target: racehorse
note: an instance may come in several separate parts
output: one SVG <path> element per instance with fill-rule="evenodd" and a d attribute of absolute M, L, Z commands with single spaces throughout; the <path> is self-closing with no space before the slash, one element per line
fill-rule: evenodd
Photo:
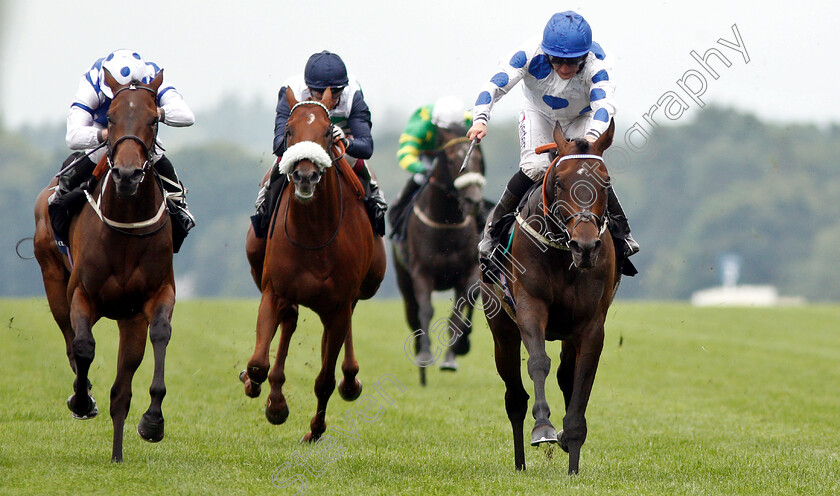
<path fill-rule="evenodd" d="M 438 138 L 439 146 L 428 183 L 419 193 L 408 215 L 405 240 L 393 242 L 392 248 L 399 288 L 403 297 L 406 317 L 414 337 L 415 353 L 414 361 L 419 367 L 421 384 L 426 385 L 426 368 L 437 361 L 440 350 L 437 346 L 433 356 L 430 334 L 437 330 L 437 341 L 446 346 L 445 358 L 441 365 L 442 370 L 457 370 L 456 354 L 465 355 L 468 350 L 474 299 L 469 298 L 468 292 L 473 289 L 477 297 L 479 271 L 477 247 L 479 228 L 477 219 L 483 200 L 484 164 L 480 149 L 476 148 L 470 156 L 468 163 L 461 170 L 470 142 L 452 131 L 440 129 Z M 447 325 L 430 327 L 433 311 L 431 297 L 432 291 L 455 289 L 455 302 Z"/>
<path fill-rule="evenodd" d="M 383 239 L 374 233 L 363 203 L 361 186 L 343 156 L 343 149 L 333 145 L 329 112 L 324 102 L 330 102 L 331 90 L 327 89 L 320 101 L 310 100 L 298 102 L 290 89 L 286 93 L 290 111 L 286 129 L 288 147 L 279 164 L 282 173 L 288 174 L 294 187 L 286 187 L 274 212 L 267 241 L 264 264 L 258 270 L 252 266 L 252 273 L 261 273 L 261 300 L 258 313 L 255 350 L 240 378 L 245 385 L 245 394 L 251 397 L 259 396 L 262 382 L 268 379 L 271 387 L 265 410 L 266 418 L 273 424 L 282 424 L 290 413 L 282 389 L 285 379 L 284 369 L 290 341 L 297 324 L 298 304 L 308 307 L 318 314 L 323 324 L 321 367 L 315 383 L 317 408 L 304 441 L 315 442 L 326 429 L 325 415 L 328 401 L 335 387 L 335 368 L 339 352 L 344 344 L 343 379 L 338 383 L 339 395 L 350 402 L 360 396 L 362 385 L 356 377 L 359 369 L 353 350 L 351 319 L 356 303 L 375 294 L 384 276 L 386 259 Z M 269 373 L 269 347 L 280 324 L 281 336 L 274 366 Z"/>
<path fill-rule="evenodd" d="M 75 374 L 74 393 L 66 403 L 76 419 L 87 419 L 96 416 L 98 410 L 90 389 L 88 373 L 96 349 L 91 327 L 102 317 L 117 320 L 120 333 L 117 372 L 110 396 L 113 427 L 112 462 L 122 462 L 123 430 L 132 395 L 132 379 L 144 356 L 148 328 L 155 359 L 154 374 L 150 390 L 151 403 L 138 425 L 138 434 L 147 441 L 158 442 L 164 437 L 164 421 L 161 406 L 165 394 L 164 369 L 166 349 L 171 333 L 171 318 L 175 302 L 172 235 L 163 190 L 153 170 L 152 162 L 158 126 L 157 92 L 163 78 L 161 70 L 149 85 L 135 82 L 121 86 L 106 69 L 105 82 L 113 91 L 114 96 L 108 111 L 107 153 L 93 174 L 98 177 L 105 173 L 92 193 L 86 193 L 90 208 L 84 208 L 71 223 L 69 234 L 70 257 L 60 254 L 55 243 L 48 213 L 48 197 L 56 182 L 55 178 L 39 195 L 35 207 L 36 230 L 34 239 L 35 255 L 40 265 L 50 309 L 65 338 L 67 357 Z"/>
<path fill-rule="evenodd" d="M 580 452 L 587 434 L 585 413 L 604 340 L 604 322 L 620 280 L 613 241 L 607 228 L 606 203 L 610 179 L 601 154 L 612 142 L 614 127 L 612 122 L 609 128 L 594 144 L 582 139 L 567 142 L 558 127 L 554 134 L 558 157 L 546 172 L 540 193 L 531 195 L 517 216 L 510 247 L 500 264 L 501 276 L 487 270 L 482 270 L 482 295 L 486 302 L 493 298 L 504 300 L 501 279 L 506 279 L 509 290 L 507 307 L 515 306 L 515 318 L 508 311 L 486 312 L 494 339 L 496 367 L 506 386 L 505 405 L 513 430 L 516 470 L 524 470 L 523 425 L 529 397 L 523 386 L 520 370 L 520 344 L 524 343 L 528 353 L 527 370 L 534 384 L 535 400 L 532 413 L 535 419 L 531 440 L 532 445 L 558 442 L 569 455 L 569 474 L 578 473 Z M 549 419 L 550 411 L 545 395 L 545 380 L 550 371 L 551 360 L 544 349 L 546 341 L 562 340 L 561 362 L 557 370 L 557 380 L 564 397 L 566 412 L 559 438 Z"/>

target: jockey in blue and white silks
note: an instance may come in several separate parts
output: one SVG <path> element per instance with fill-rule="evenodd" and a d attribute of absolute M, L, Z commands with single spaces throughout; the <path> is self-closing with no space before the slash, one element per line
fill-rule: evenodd
<path fill-rule="evenodd" d="M 75 96 L 68 112 L 65 141 L 70 149 L 88 151 L 72 153 L 62 166 L 74 165 L 59 178 L 59 186 L 50 201 L 50 213 L 54 226 L 59 225 L 62 230 L 69 228 L 69 220 L 82 204 L 85 197 L 79 189 L 91 176 L 96 165 L 106 152 L 106 147 L 101 146 L 108 138 L 107 113 L 114 95 L 112 90 L 105 82 L 105 69 L 109 71 L 119 85 L 125 85 L 135 80 L 148 85 L 162 69 L 153 62 L 144 60 L 139 53 L 126 49 L 119 49 L 96 61 L 80 78 Z M 185 191 L 170 161 L 155 147 L 152 158 L 155 169 L 162 179 L 168 202 L 169 211 L 173 220 L 173 248 L 176 253 L 188 231 L 195 225 L 195 221 L 188 209 L 185 197 Z M 164 76 L 156 96 L 159 122 L 174 127 L 191 126 L 194 122 L 194 115 L 179 92 Z"/>
<path fill-rule="evenodd" d="M 474 123 L 466 135 L 471 139 L 481 140 L 485 135 L 493 105 L 522 80 L 525 97 L 519 117 L 520 160 L 518 172 L 510 181 L 499 202 L 489 217 L 484 236 L 479 245 L 480 257 L 488 258 L 498 243 L 491 237 L 491 227 L 506 214 L 515 208 L 524 194 L 534 183 L 542 178 L 549 165 L 549 155 L 537 155 L 535 150 L 538 146 L 553 142 L 553 131 L 558 124 L 568 139 L 581 138 L 594 142 L 607 130 L 616 111 L 614 74 L 610 58 L 600 45 L 592 41 L 592 31 L 586 20 L 574 11 L 565 11 L 552 16 L 545 27 L 542 38 L 531 40 L 501 63 L 498 71 L 482 86 L 473 109 Z M 610 187 L 609 210 L 614 225 L 621 224 L 621 228 L 612 233 L 627 242 L 618 249 L 628 257 L 640 248 L 630 234 L 629 226 L 614 191 Z"/>

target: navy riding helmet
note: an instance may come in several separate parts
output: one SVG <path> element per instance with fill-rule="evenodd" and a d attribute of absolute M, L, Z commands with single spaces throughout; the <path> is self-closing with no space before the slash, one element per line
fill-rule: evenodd
<path fill-rule="evenodd" d="M 588 53 L 592 45 L 592 32 L 590 26 L 584 18 L 575 12 L 571 11 L 566 11 L 553 15 L 545 27 L 541 46 L 545 53 L 556 57 L 567 58 L 576 58 Z"/>
<path fill-rule="evenodd" d="M 345 87 L 348 83 L 348 79 L 346 67 L 341 58 L 336 54 L 325 50 L 311 56 L 306 63 L 304 74 L 305 84 L 310 88 L 319 90 L 323 90 L 329 87 Z"/>

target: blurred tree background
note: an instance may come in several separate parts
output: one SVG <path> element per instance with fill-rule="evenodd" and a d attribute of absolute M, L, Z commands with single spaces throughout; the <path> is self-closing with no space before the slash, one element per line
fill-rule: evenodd
<path fill-rule="evenodd" d="M 754 116 L 712 106 L 675 125 L 655 129 L 643 153 L 631 154 L 632 161 L 610 171 L 643 252 L 633 258 L 641 274 L 624 280 L 619 298 L 670 300 L 690 298 L 692 291 L 719 284 L 718 258 L 725 252 L 742 256 L 741 284 L 774 284 L 783 295 L 803 296 L 812 301 L 840 300 L 840 265 L 834 263 L 840 240 L 840 171 L 832 162 L 840 150 L 840 126 L 783 125 L 760 122 Z M 244 236 L 260 180 L 272 162 L 273 106 L 227 97 L 213 110 L 198 114 L 195 127 L 184 129 L 160 128 L 165 148 L 189 191 L 188 200 L 198 222 L 175 259 L 179 295 L 207 297 L 258 297 L 244 257 Z M 43 295 L 40 273 L 35 260 L 21 260 L 15 253 L 16 242 L 34 232 L 32 208 L 37 195 L 66 156 L 63 123 L 0 131 L 0 296 Z M 519 147 L 515 123 L 494 121 L 482 146 L 488 163 L 487 197 L 494 202 L 517 167 Z M 396 165 L 396 144 L 406 116 L 385 113 L 374 125 L 375 152 L 371 164 L 390 202 L 394 200 L 409 176 Z M 393 273 L 389 270 L 379 296 L 398 296 Z M 620 123 L 614 145 L 624 146 L 627 123 Z M 31 242 L 24 242 L 20 250 L 25 257 L 32 254 Z"/>

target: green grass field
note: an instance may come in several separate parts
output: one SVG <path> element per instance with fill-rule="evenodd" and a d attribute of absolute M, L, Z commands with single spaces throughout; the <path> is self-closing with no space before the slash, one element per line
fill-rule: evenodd
<path fill-rule="evenodd" d="M 112 429 L 107 401 L 116 363 L 116 325 L 104 320 L 94 328 L 98 351 L 90 373 L 101 414 L 95 420 L 74 421 L 65 405 L 73 380 L 60 334 L 44 299 L 0 301 L 0 494 L 292 494 L 303 489 L 310 495 L 489 495 L 530 494 L 625 495 L 840 494 L 840 306 L 763 309 L 699 309 L 681 304 L 623 303 L 614 305 L 607 323 L 607 338 L 587 415 L 589 432 L 577 477 L 566 476 L 568 458 L 562 450 L 526 447 L 527 472 L 515 473 L 511 435 L 503 404 L 504 387 L 493 365 L 491 336 L 483 318 L 477 315 L 471 354 L 459 360 L 460 370 L 454 374 L 430 370 L 428 388 L 419 387 L 417 370 L 403 354 L 407 332 L 400 301 L 362 302 L 353 322 L 364 397 L 379 401 L 361 414 L 379 412 L 379 418 L 363 420 L 354 407 L 334 394 L 328 407 L 328 433 L 333 440 L 318 447 L 298 444 L 315 410 L 314 380 L 318 367 L 321 329 L 316 315 L 304 311 L 290 350 L 285 391 L 292 412 L 284 426 L 271 426 L 262 415 L 266 393 L 256 400 L 245 397 L 237 377 L 253 350 L 257 301 L 190 301 L 177 303 L 167 360 L 166 437 L 160 444 L 147 444 L 136 435 L 136 424 L 148 405 L 153 360 L 150 347 L 134 381 L 134 396 L 127 423 L 123 465 L 110 464 Z M 547 389 L 555 426 L 562 426 L 562 399 L 552 373 Z M 407 390 L 382 382 L 393 403 L 384 402 L 373 386 L 385 373 L 394 376 Z M 548 344 L 553 368 L 559 363 L 559 343 Z M 525 425 L 526 439 L 533 425 L 530 416 Z M 281 490 L 272 480 L 290 483 Z M 440 302 L 438 316 L 448 305 Z"/>

